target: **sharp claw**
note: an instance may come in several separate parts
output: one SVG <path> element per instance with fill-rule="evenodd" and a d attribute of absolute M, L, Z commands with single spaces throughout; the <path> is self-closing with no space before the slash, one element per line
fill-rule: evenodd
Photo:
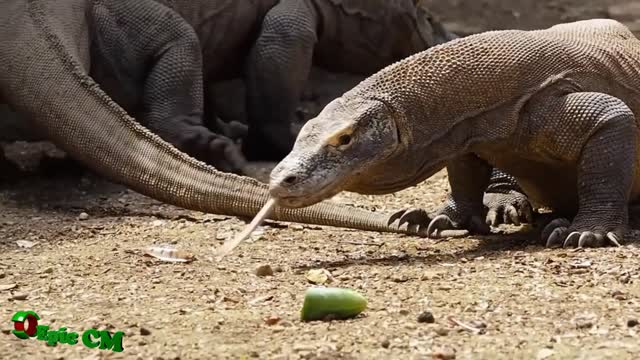
<path fill-rule="evenodd" d="M 440 231 L 450 229 L 454 227 L 452 221 L 448 216 L 442 214 L 437 216 L 432 220 L 428 226 L 427 231 L 427 237 L 431 237 L 432 234 L 436 231 Z"/>
<path fill-rule="evenodd" d="M 533 222 L 533 211 L 530 205 L 528 204 L 526 204 L 522 210 L 521 208 L 521 214 L 527 223 L 532 224 Z"/>
<path fill-rule="evenodd" d="M 558 228 L 568 228 L 570 225 L 569 221 L 563 218 L 558 218 L 560 219 L 555 219 L 553 220 L 545 226 L 541 234 L 541 237 L 542 241 L 548 240 L 554 231 Z"/>
<path fill-rule="evenodd" d="M 619 239 L 618 235 L 612 232 L 608 232 L 606 235 L 607 239 L 615 245 L 615 246 L 620 247 L 622 246 Z"/>
<path fill-rule="evenodd" d="M 405 223 L 417 224 L 421 224 L 428 223 L 430 220 L 429 216 L 425 210 L 421 209 L 411 209 L 401 216 L 399 222 L 399 226 L 401 226 Z"/>
<path fill-rule="evenodd" d="M 496 210 L 494 209 L 490 209 L 487 214 L 486 219 L 486 224 L 492 226 L 497 226 L 497 219 L 498 215 Z"/>
<path fill-rule="evenodd" d="M 558 247 L 562 246 L 563 236 L 563 235 L 566 231 L 566 227 L 558 227 L 554 229 L 553 230 L 549 236 L 547 241 L 546 246 L 550 248 Z"/>
<path fill-rule="evenodd" d="M 411 223 L 407 226 L 407 230 L 412 234 L 417 234 L 419 229 L 419 224 Z"/>
<path fill-rule="evenodd" d="M 595 234 L 591 232 L 583 232 L 580 236 L 577 245 L 578 248 L 581 248 L 593 246 L 597 240 L 597 238 Z"/>
<path fill-rule="evenodd" d="M 406 211 L 407 210 L 402 210 L 398 211 L 389 216 L 387 226 L 389 226 L 402 216 Z"/>
<path fill-rule="evenodd" d="M 517 211 L 516 208 L 511 205 L 509 205 L 506 210 L 505 213 L 507 214 L 507 218 L 509 219 L 511 223 L 517 226 L 519 226 L 520 225 L 519 216 Z"/>
<path fill-rule="evenodd" d="M 579 243 L 582 238 L 583 233 L 582 235 L 580 232 L 571 232 L 566 238 L 563 245 L 564 248 L 573 247 L 577 247 Z"/>

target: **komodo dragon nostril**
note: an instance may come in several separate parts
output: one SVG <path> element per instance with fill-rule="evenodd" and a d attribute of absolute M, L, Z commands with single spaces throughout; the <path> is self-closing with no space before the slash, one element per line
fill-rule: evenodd
<path fill-rule="evenodd" d="M 286 184 L 289 185 L 293 185 L 297 182 L 298 178 L 295 176 L 288 176 L 282 181 Z"/>

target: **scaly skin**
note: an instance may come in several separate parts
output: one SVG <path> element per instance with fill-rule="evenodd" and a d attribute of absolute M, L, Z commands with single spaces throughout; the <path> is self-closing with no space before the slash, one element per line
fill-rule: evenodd
<path fill-rule="evenodd" d="M 488 32 L 452 41 L 407 58 L 380 71 L 334 101 L 303 127 L 292 151 L 271 173 L 270 192 L 284 206 L 301 208 L 345 190 L 368 194 L 391 193 L 419 183 L 443 168 L 447 168 L 451 190 L 448 200 L 435 218 L 422 218 L 426 235 L 449 228 L 476 229 L 482 218 L 482 193 L 488 185 L 492 168 L 498 168 L 513 176 L 534 205 L 548 207 L 561 217 L 543 229 L 543 239 L 549 247 L 603 246 L 609 243 L 619 244 L 628 229 L 628 206 L 640 199 L 639 127 L 635 119 L 640 113 L 640 43 L 626 27 L 614 20 L 597 19 L 557 25 L 548 29 L 535 31 L 516 30 Z"/>
<path fill-rule="evenodd" d="M 232 0 L 155 0 L 173 11 L 147 1 L 137 6 L 146 10 L 131 10 L 136 6 L 115 1 L 88 1 L 95 4 L 90 10 L 90 74 L 115 101 L 154 132 L 180 149 L 224 171 L 241 173 L 246 160 L 231 140 L 247 136 L 245 150 L 251 160 L 281 160 L 291 148 L 296 135 L 290 129 L 295 109 L 310 68 L 314 49 L 317 55 L 316 64 L 331 70 L 370 74 L 395 61 L 438 43 L 454 38 L 421 6 L 416 7 L 412 0 L 258 0 L 249 2 Z M 238 123 L 218 121 L 213 106 L 215 93 L 210 89 L 215 82 L 244 76 L 248 87 L 249 131 Z M 132 18 L 141 19 L 143 27 L 121 26 L 117 24 L 137 24 Z M 168 76 L 169 68 L 176 76 Z"/>
<path fill-rule="evenodd" d="M 249 160 L 281 160 L 292 148 L 296 135 L 290 128 L 301 93 L 308 78 L 312 63 L 329 71 L 369 75 L 398 60 L 456 37 L 444 29 L 422 5 L 416 5 L 414 0 L 281 0 L 265 15 L 259 35 L 249 55 L 246 75 L 249 134 L 243 145 L 245 154 Z"/>
<path fill-rule="evenodd" d="M 269 196 L 266 185 L 252 179 L 218 171 L 212 167 L 190 157 L 149 131 L 127 114 L 125 110 L 113 101 L 87 73 L 90 62 L 89 34 L 86 14 L 96 9 L 91 8 L 93 3 L 82 0 L 5 0 L 0 15 L 0 98 L 18 112 L 32 119 L 34 126 L 56 145 L 89 168 L 111 180 L 125 185 L 138 192 L 164 202 L 189 209 L 234 216 L 253 217 L 266 202 Z M 408 232 L 387 226 L 385 215 L 329 203 L 323 203 L 306 209 L 276 208 L 270 219 L 379 231 Z M 127 20 L 143 35 L 148 26 L 159 20 L 145 8 L 147 1 L 139 0 L 135 2 L 117 2 L 122 6 L 130 6 Z M 183 31 L 181 27 L 171 30 L 171 14 L 160 23 L 168 33 Z M 180 80 L 180 72 L 167 72 L 165 81 Z M 154 73 L 150 78 L 161 79 L 163 73 Z M 162 38 L 156 31 L 153 35 Z"/>

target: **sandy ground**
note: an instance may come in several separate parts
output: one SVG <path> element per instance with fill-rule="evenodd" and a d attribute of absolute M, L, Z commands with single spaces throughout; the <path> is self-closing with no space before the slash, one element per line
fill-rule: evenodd
<path fill-rule="evenodd" d="M 0 358 L 51 359 L 208 359 L 262 358 L 267 359 L 430 359 L 633 359 L 640 353 L 640 249 L 637 242 L 620 248 L 573 250 L 548 250 L 539 244 L 539 228 L 501 228 L 491 235 L 434 241 L 399 235 L 297 225 L 270 223 L 221 263 L 214 260 L 212 251 L 246 224 L 238 219 L 193 212 L 162 204 L 89 175 L 65 177 L 36 176 L 0 184 Z M 471 32 L 494 28 L 547 26 L 555 22 L 607 15 L 607 7 L 617 1 L 432 1 L 433 7 L 448 23 Z M 311 269 L 327 269 L 333 281 L 326 285 L 354 288 L 369 300 L 368 310 L 353 320 L 305 323 L 298 318 L 306 287 L 312 286 L 304 275 Z M 91 328 L 124 332 L 123 353 L 62 344 L 50 348 L 42 341 L 17 339 L 12 333 L 11 315 L 20 310 L 35 310 L 41 317 L 40 324 L 80 333 Z M 342 193 L 334 201 L 387 211 L 416 205 L 432 210 L 443 202 L 448 186 L 444 171 L 420 186 L 387 196 L 371 197 Z M 167 243 L 196 256 L 191 263 L 166 263 L 142 255 L 145 247 Z M 38 149 L 18 143 L 10 148 L 10 154 L 28 166 L 38 159 Z M 268 265 L 274 272 L 269 276 L 256 276 L 256 269 Z M 433 322 L 418 321 L 428 318 L 426 312 L 433 314 Z"/>

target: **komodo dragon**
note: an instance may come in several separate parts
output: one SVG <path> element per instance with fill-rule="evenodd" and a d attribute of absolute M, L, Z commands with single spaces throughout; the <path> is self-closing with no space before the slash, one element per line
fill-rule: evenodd
<path fill-rule="evenodd" d="M 295 108 L 308 74 L 314 50 L 317 63 L 329 69 L 368 75 L 397 60 L 455 37 L 414 0 L 257 0 L 248 2 L 232 0 L 155 0 L 179 14 L 187 23 L 181 24 L 177 16 L 167 9 L 147 3 L 136 5 L 148 9 L 129 12 L 130 5 L 116 5 L 118 1 L 93 1 L 94 6 L 89 8 L 89 53 L 86 57 L 90 75 L 112 99 L 154 132 L 180 149 L 222 170 L 241 173 L 244 159 L 228 138 L 233 130 L 221 131 L 213 106 L 215 93 L 210 90 L 216 82 L 242 76 L 248 85 L 248 104 L 250 128 L 246 151 L 252 159 L 281 160 L 291 148 L 295 137 L 289 128 Z M 132 18 L 143 16 L 148 28 L 140 29 L 128 25 Z M 207 124 L 217 135 L 202 127 L 201 118 L 204 112 Z M 164 21 L 169 22 L 169 27 L 182 28 L 181 32 L 164 30 Z M 13 141 L 9 133 L 0 135 L 0 140 Z M 172 78 L 163 73 L 173 71 L 181 75 Z M 195 46 L 200 45 L 201 50 L 196 55 Z M 204 85 L 204 94 L 197 89 Z"/>
<path fill-rule="evenodd" d="M 203 62 L 204 107 L 207 123 L 215 130 L 212 120 L 216 118 L 212 86 L 217 82 L 243 76 L 247 89 L 248 137 L 243 141 L 245 155 L 252 160 L 281 160 L 291 149 L 296 136 L 291 130 L 291 121 L 311 67 L 312 63 L 331 71 L 368 75 L 402 58 L 457 37 L 445 29 L 418 0 L 256 0 L 248 2 L 233 0 L 154 0 L 169 7 L 182 16 L 196 34 L 201 47 Z M 115 85 L 105 89 L 119 104 L 126 104 L 128 99 L 135 99 L 134 92 L 124 93 Z M 116 57 L 105 72 L 112 77 L 122 77 L 120 62 Z M 100 55 L 109 59 L 115 58 L 108 47 Z M 106 24 L 101 30 L 107 32 L 113 24 Z M 99 81 L 106 76 L 98 76 Z"/>
<path fill-rule="evenodd" d="M 249 160 L 279 161 L 292 149 L 296 134 L 290 129 L 300 97 L 308 78 L 312 64 L 329 71 L 369 75 L 396 61 L 433 46 L 458 37 L 447 31 L 419 0 L 281 0 L 266 13 L 259 35 L 249 54 L 246 77 L 247 97 L 248 136 L 243 143 L 243 152 Z"/>
<path fill-rule="evenodd" d="M 250 178 L 221 172 L 181 152 L 134 120 L 123 108 L 113 101 L 89 75 L 90 55 L 88 20 L 96 19 L 86 15 L 101 13 L 108 9 L 120 15 L 115 22 L 148 46 L 165 43 L 163 57 L 157 59 L 156 71 L 148 74 L 149 87 L 156 83 L 172 85 L 165 90 L 187 91 L 197 99 L 199 86 L 189 83 L 188 69 L 176 71 L 164 56 L 174 55 L 190 64 L 199 65 L 199 57 L 193 55 L 200 51 L 194 36 L 181 21 L 176 21 L 172 12 L 157 12 L 159 4 L 146 0 L 127 1 L 43 0 L 4 0 L 0 14 L 0 99 L 33 121 L 33 125 L 57 146 L 91 169 L 111 180 L 123 184 L 140 193 L 170 204 L 199 211 L 245 217 L 254 216 L 269 198 L 267 185 Z M 276 207 L 270 219 L 379 231 L 412 232 L 387 226 L 385 215 L 330 203 L 323 203 L 306 209 L 291 209 Z M 149 89 L 160 114 L 171 108 L 172 97 L 168 92 L 156 93 Z M 192 40 L 173 47 L 167 46 L 179 38 Z"/>
<path fill-rule="evenodd" d="M 481 212 L 482 198 L 493 166 L 513 175 L 533 204 L 551 208 L 558 217 L 543 228 L 542 237 L 548 247 L 595 247 L 619 243 L 628 233 L 629 207 L 640 200 L 639 116 L 640 112 L 640 43 L 626 27 L 614 20 L 593 19 L 557 25 L 547 29 L 532 31 L 511 30 L 487 32 L 455 40 L 430 49 L 391 65 L 370 77 L 326 106 L 321 113 L 303 127 L 292 151 L 271 173 L 270 192 L 282 206 L 294 208 L 310 205 L 344 190 L 368 194 L 390 193 L 418 184 L 446 166 L 451 190 L 447 202 L 433 219 L 424 216 L 415 223 L 427 228 L 427 236 L 445 228 L 466 228 L 472 231 L 482 230 Z M 413 211 L 392 217 L 412 216 L 415 220 L 420 217 Z"/>

